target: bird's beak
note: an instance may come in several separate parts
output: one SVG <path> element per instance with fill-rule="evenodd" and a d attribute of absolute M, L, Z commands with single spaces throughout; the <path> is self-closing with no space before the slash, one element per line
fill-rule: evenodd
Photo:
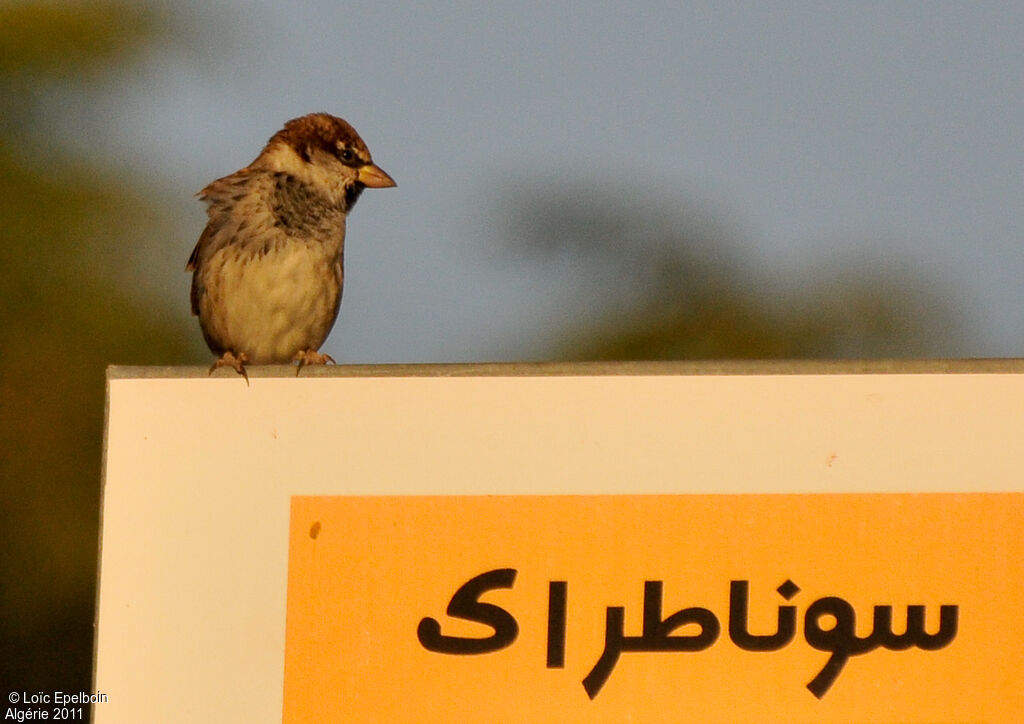
<path fill-rule="evenodd" d="M 388 174 L 379 167 L 374 164 L 367 164 L 359 168 L 357 179 L 363 185 L 370 188 L 380 188 L 395 187 L 396 183 Z"/>

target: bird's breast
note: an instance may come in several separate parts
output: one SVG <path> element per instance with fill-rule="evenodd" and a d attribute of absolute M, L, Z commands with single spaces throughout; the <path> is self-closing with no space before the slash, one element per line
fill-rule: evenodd
<path fill-rule="evenodd" d="M 278 236 L 260 240 L 250 238 L 246 244 L 231 244 L 220 249 L 205 263 L 205 296 L 200 305 L 200 320 L 208 337 L 216 341 L 222 348 L 245 353 L 253 364 L 289 363 L 299 350 L 318 350 L 333 326 L 339 308 L 342 286 L 343 226 L 335 241 L 324 242 L 314 238 Z"/>

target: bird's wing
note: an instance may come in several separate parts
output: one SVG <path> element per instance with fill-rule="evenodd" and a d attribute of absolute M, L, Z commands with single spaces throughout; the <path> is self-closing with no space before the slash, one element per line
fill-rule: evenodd
<path fill-rule="evenodd" d="M 200 300 L 204 291 L 199 270 L 205 260 L 222 247 L 230 243 L 232 235 L 231 229 L 238 226 L 232 223 L 232 218 L 238 214 L 238 207 L 252 189 L 252 172 L 248 167 L 233 174 L 213 181 L 200 191 L 197 195 L 207 206 L 208 222 L 189 256 L 185 269 L 193 274 L 190 297 L 193 314 L 198 314 Z"/>
<path fill-rule="evenodd" d="M 259 240 L 265 243 L 285 234 L 278 224 L 275 215 L 266 202 L 274 183 L 272 174 L 249 167 L 212 182 L 197 195 L 207 206 L 208 222 L 191 253 L 185 270 L 193 272 L 191 295 L 193 313 L 198 313 L 199 303 L 205 291 L 201 271 L 204 264 L 219 251 L 225 247 L 239 242 L 240 237 L 248 241 Z"/>

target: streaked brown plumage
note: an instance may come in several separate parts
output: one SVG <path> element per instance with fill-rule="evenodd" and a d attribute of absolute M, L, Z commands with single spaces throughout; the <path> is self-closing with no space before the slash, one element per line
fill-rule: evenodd
<path fill-rule="evenodd" d="M 185 267 L 192 272 L 191 303 L 209 348 L 220 357 L 210 370 L 226 365 L 245 375 L 245 364 L 323 364 L 332 360 L 318 351 L 338 316 L 343 281 L 343 254 L 346 218 L 364 188 L 382 188 L 396 185 L 389 175 L 373 163 L 369 150 L 354 129 L 342 119 L 321 112 L 291 120 L 272 137 L 252 164 L 205 187 L 198 196 L 207 204 L 208 222 Z"/>

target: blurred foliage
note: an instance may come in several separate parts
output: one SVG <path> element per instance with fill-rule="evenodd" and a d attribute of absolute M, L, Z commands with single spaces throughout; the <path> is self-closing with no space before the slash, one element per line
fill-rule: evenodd
<path fill-rule="evenodd" d="M 54 140 L 55 114 L 74 114 L 74 105 L 60 103 L 62 89 L 81 91 L 95 79 L 122 71 L 163 33 L 156 18 L 131 2 L 25 3 L 0 6 L 0 302 L 0 519 L 5 537 L 0 560 L 0 681 L 20 690 L 90 689 L 104 396 L 104 372 L 107 364 L 175 363 L 191 358 L 181 318 L 169 318 L 133 284 L 135 251 L 159 240 L 152 188 L 118 168 L 98 168 L 78 161 Z"/>
<path fill-rule="evenodd" d="M 124 57 L 127 51 L 141 47 L 153 37 L 154 29 L 150 21 L 140 11 L 138 4 L 93 2 L 89 3 L 50 3 L 10 3 L 0 8 L 0 46 L 5 50 L 0 59 L 0 73 L 7 79 L 19 75 L 62 77 L 69 75 L 81 76 L 87 69 L 104 71 L 111 62 Z"/>
<path fill-rule="evenodd" d="M 670 201 L 659 203 L 596 187 L 568 187 L 561 185 L 520 194 L 513 202 L 512 234 L 530 257 L 553 264 L 571 257 L 574 274 L 588 278 L 586 299 L 564 300 L 574 322 L 559 331 L 555 357 L 571 360 L 615 360 L 825 358 L 902 358 L 946 354 L 960 343 L 961 322 L 950 303 L 950 290 L 890 260 L 883 263 L 860 258 L 840 259 L 778 276 L 742 264 L 734 234 L 704 212 Z M 577 297 L 577 285 L 567 285 Z"/>

